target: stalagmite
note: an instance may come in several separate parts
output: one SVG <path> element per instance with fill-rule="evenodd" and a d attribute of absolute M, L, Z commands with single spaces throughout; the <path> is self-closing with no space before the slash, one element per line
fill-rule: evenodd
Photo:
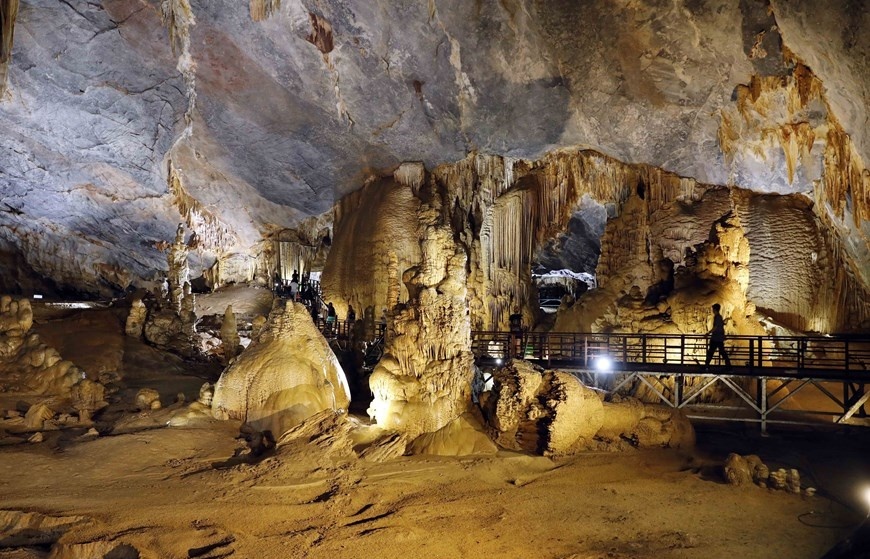
<path fill-rule="evenodd" d="M 85 378 L 85 373 L 71 362 L 63 360 L 56 350 L 43 344 L 37 334 L 31 332 L 33 321 L 33 314 L 29 299 L 15 300 L 8 296 L 1 296 L 0 301 L 0 386 L 7 390 L 12 388 L 23 391 L 30 391 L 41 394 L 67 394 L 70 388 Z"/>
<path fill-rule="evenodd" d="M 224 359 L 227 364 L 237 355 L 240 345 L 240 339 L 236 322 L 236 318 L 233 310 L 232 305 L 228 305 L 225 311 L 221 328 L 221 337 Z"/>
<path fill-rule="evenodd" d="M 270 431 L 276 439 L 308 417 L 327 409 L 340 413 L 346 411 L 350 401 L 348 384 L 342 369 L 323 336 L 313 323 L 307 309 L 301 304 L 289 301 L 283 307 L 279 306 L 273 310 L 266 329 L 224 372 L 215 386 L 212 408 L 216 418 L 242 419 L 260 431 Z"/>
<path fill-rule="evenodd" d="M 464 413 L 469 406 L 473 357 L 470 351 L 470 323 L 466 305 L 466 255 L 455 243 L 450 230 L 439 223 L 437 212 L 424 206 L 419 213 L 420 229 L 419 234 L 422 257 L 420 265 L 404 274 L 409 296 L 409 303 L 396 306 L 390 314 L 390 335 L 386 342 L 383 357 L 370 377 L 369 384 L 374 396 L 368 412 L 382 428 L 399 431 L 411 437 L 437 431 Z"/>
<path fill-rule="evenodd" d="M 136 338 L 141 338 L 143 333 L 144 326 L 147 319 L 147 308 L 141 298 L 137 298 L 132 301 L 131 306 L 125 325 L 125 331 L 126 335 Z"/>
<path fill-rule="evenodd" d="M 73 407 L 78 411 L 80 423 L 86 424 L 91 422 L 91 418 L 94 413 L 109 405 L 105 400 L 105 388 L 102 384 L 85 379 L 72 387 L 70 394 Z"/>

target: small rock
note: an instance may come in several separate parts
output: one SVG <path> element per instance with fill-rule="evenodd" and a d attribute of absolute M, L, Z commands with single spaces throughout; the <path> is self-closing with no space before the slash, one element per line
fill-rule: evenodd
<path fill-rule="evenodd" d="M 34 434 L 28 439 L 29 444 L 30 443 L 42 443 L 44 440 L 44 436 L 42 432 L 38 432 Z"/>
<path fill-rule="evenodd" d="M 138 409 L 143 410 L 153 410 L 160 409 L 161 405 L 159 397 L 159 393 L 155 390 L 150 388 L 144 388 L 139 390 L 136 395 L 135 402 Z"/>
<path fill-rule="evenodd" d="M 29 428 L 35 430 L 43 429 L 46 421 L 54 417 L 54 412 L 46 403 L 42 402 L 29 407 L 30 408 L 25 415 L 25 425 Z"/>
<path fill-rule="evenodd" d="M 23 416 L 22 412 L 15 410 L 9 409 L 11 410 L 6 410 L 5 414 L 5 418 L 7 419 L 11 419 L 21 417 Z"/>
<path fill-rule="evenodd" d="M 816 488 L 812 487 L 808 487 L 804 490 L 806 497 L 811 497 L 815 496 L 816 492 Z"/>
<path fill-rule="evenodd" d="M 78 440 L 89 440 L 97 438 L 100 436 L 98 431 L 92 427 L 86 432 L 78 437 Z"/>

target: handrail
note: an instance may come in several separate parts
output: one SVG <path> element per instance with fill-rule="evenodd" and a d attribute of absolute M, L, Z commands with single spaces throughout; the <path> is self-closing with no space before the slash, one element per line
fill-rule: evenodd
<path fill-rule="evenodd" d="M 472 351 L 477 359 L 518 357 L 547 362 L 570 362 L 578 366 L 593 367 L 601 356 L 607 356 L 614 369 L 635 370 L 641 366 L 657 369 L 705 365 L 708 336 L 698 334 L 646 334 L 624 333 L 530 332 L 516 333 L 497 331 L 473 331 L 472 336 Z M 867 372 L 870 378 L 870 335 L 834 336 L 762 336 L 736 335 L 726 337 L 726 349 L 733 368 L 751 371 L 770 368 L 827 371 Z M 714 365 L 721 365 L 718 355 Z"/>

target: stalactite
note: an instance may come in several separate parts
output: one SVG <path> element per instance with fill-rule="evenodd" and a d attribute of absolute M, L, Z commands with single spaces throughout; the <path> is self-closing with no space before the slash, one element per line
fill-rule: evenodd
<path fill-rule="evenodd" d="M 238 243 L 236 236 L 219 220 L 212 214 L 203 208 L 202 204 L 187 192 L 184 186 L 180 172 L 173 165 L 170 160 L 168 175 L 168 185 L 172 200 L 188 227 L 196 233 L 200 247 L 219 254 Z"/>
<path fill-rule="evenodd" d="M 256 22 L 264 20 L 270 17 L 272 14 L 280 9 L 281 0 L 249 0 L 249 7 L 251 19 Z"/>
<path fill-rule="evenodd" d="M 425 168 L 422 162 L 403 162 L 396 170 L 393 175 L 397 182 L 412 189 L 417 194 L 425 181 Z"/>
<path fill-rule="evenodd" d="M 190 29 L 196 22 L 189 0 L 162 0 L 161 7 L 163 22 L 168 31 L 172 53 L 178 55 L 177 68 L 184 78 L 188 105 L 185 115 L 187 126 L 181 139 L 188 137 L 192 132 L 192 123 L 196 100 L 195 74 L 196 66 L 190 50 Z"/>
<path fill-rule="evenodd" d="M 300 277 L 307 272 L 310 272 L 312 265 L 317 257 L 318 247 L 304 244 L 300 242 L 286 241 L 278 241 L 278 271 L 281 279 L 287 281 L 291 280 L 294 270 Z"/>
<path fill-rule="evenodd" d="M 870 323 L 870 288 L 863 283 L 852 259 L 845 250 L 843 242 L 836 226 L 829 215 L 815 213 L 826 251 L 819 255 L 819 268 L 832 275 L 826 277 L 823 275 L 815 298 L 813 308 L 809 314 L 807 330 L 828 333 L 865 327 Z"/>
<path fill-rule="evenodd" d="M 784 154 L 786 162 L 789 183 L 793 183 L 796 168 L 798 163 L 807 159 L 815 141 L 815 133 L 809 123 L 805 122 L 798 122 L 800 123 L 786 124 L 777 130 L 778 138 Z"/>
<path fill-rule="evenodd" d="M 19 7 L 19 0 L 0 0 L 0 101 L 2 101 L 6 89 L 8 66 L 11 60 L 14 35 L 14 29 Z"/>

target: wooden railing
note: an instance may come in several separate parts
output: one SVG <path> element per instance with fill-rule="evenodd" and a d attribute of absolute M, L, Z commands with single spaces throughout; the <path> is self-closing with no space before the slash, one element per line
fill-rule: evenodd
<path fill-rule="evenodd" d="M 610 367 L 614 370 L 632 371 L 639 370 L 670 372 L 704 367 L 708 340 L 704 335 L 632 334 L 619 333 L 608 334 L 566 333 L 561 332 L 512 334 L 508 332 L 474 331 L 472 335 L 472 350 L 477 360 L 482 362 L 519 358 L 555 365 L 583 368 Z M 870 335 L 843 335 L 839 336 L 729 336 L 725 343 L 733 371 L 751 375 L 767 375 L 774 370 L 830 374 L 835 378 L 870 378 Z M 717 353 L 710 366 L 717 367 L 724 366 Z"/>

